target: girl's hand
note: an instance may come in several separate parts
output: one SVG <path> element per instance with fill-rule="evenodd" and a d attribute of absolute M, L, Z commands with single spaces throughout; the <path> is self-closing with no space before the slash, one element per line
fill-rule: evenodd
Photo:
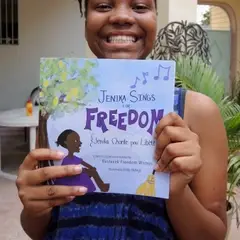
<path fill-rule="evenodd" d="M 83 187 L 56 186 L 45 185 L 41 184 L 48 180 L 62 177 L 76 175 L 81 173 L 82 169 L 79 165 L 54 166 L 41 168 L 37 168 L 38 164 L 38 161 L 42 161 L 51 159 L 54 160 L 60 160 L 64 155 L 60 153 L 49 149 L 36 149 L 29 153 L 24 160 L 20 167 L 16 183 L 18 190 L 19 197 L 21 200 L 25 211 L 32 216 L 37 217 L 50 212 L 53 207 L 64 204 L 72 200 L 75 196 L 84 195 L 87 191 L 87 189 Z"/>
<path fill-rule="evenodd" d="M 202 165 L 201 153 L 198 136 L 193 132 L 189 128 L 180 116 L 174 113 L 170 113 L 161 119 L 156 129 L 156 146 L 155 157 L 157 161 L 156 171 L 170 172 L 170 195 L 176 195 L 182 192 L 187 185 L 191 182 L 195 175 L 200 169 Z"/>

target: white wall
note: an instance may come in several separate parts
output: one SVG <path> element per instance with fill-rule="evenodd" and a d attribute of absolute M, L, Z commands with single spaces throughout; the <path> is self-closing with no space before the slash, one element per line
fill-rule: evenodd
<path fill-rule="evenodd" d="M 84 37 L 84 19 L 80 17 L 78 2 L 75 0 L 19 0 L 19 38 L 20 44 L 17 46 L 0 46 L 0 111 L 6 109 L 23 107 L 26 99 L 31 90 L 39 84 L 39 61 L 40 57 L 51 57 L 70 56 L 85 57 L 86 45 Z"/>
<path fill-rule="evenodd" d="M 158 28 L 162 28 L 166 26 L 169 22 L 176 21 L 181 21 L 196 22 L 197 20 L 197 0 L 157 0 L 158 8 Z"/>

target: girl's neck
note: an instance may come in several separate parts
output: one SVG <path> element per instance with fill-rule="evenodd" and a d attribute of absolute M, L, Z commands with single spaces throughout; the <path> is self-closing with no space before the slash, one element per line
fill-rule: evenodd
<path fill-rule="evenodd" d="M 74 153 L 73 152 L 69 152 L 68 155 L 68 157 L 73 158 L 74 157 Z"/>

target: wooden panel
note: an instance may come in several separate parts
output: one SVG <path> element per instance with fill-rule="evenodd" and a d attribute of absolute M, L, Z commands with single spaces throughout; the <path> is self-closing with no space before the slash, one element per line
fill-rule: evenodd
<path fill-rule="evenodd" d="M 18 158 L 18 154 L 19 156 L 20 154 L 22 159 L 22 154 L 26 154 L 28 151 L 28 143 L 25 139 L 24 128 L 10 128 L 0 127 L 1 145 L 1 149 L 2 161 L 6 163 L 6 159 L 8 159 L 7 162 L 11 160 L 12 162 L 16 158 Z"/>
<path fill-rule="evenodd" d="M 210 9 L 210 16 L 211 26 L 212 30 L 229 30 L 230 28 L 230 21 L 228 16 L 225 10 L 220 7 L 215 6 L 211 6 Z"/>
<path fill-rule="evenodd" d="M 0 135 L 3 136 L 24 136 L 24 128 L 12 128 L 4 127 L 0 127 Z"/>

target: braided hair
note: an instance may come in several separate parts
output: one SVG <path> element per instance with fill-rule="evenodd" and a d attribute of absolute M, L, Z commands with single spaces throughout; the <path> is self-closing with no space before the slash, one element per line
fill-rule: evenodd
<path fill-rule="evenodd" d="M 84 5 L 84 9 L 85 9 L 84 13 L 85 19 L 87 15 L 87 10 L 88 0 L 78 0 L 80 8 L 81 18 L 83 15 L 83 5 Z M 157 0 L 154 0 L 155 4 L 156 7 L 157 5 Z M 84 4 L 83 3 L 84 1 Z"/>

